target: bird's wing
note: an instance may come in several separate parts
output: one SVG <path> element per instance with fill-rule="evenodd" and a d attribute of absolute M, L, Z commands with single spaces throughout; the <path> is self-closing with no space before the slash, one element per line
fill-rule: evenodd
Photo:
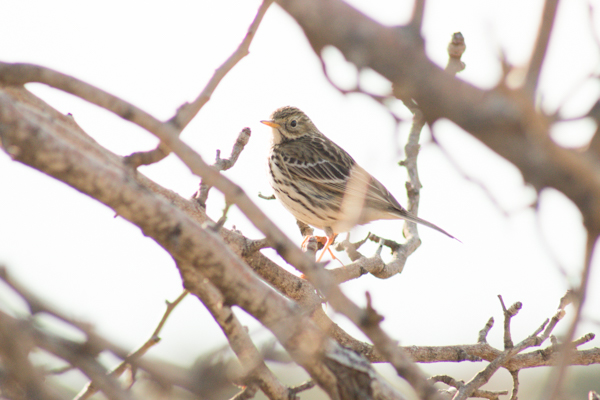
<path fill-rule="evenodd" d="M 343 200 L 341 206 L 343 213 L 355 214 L 349 217 L 359 223 L 365 223 L 377 219 L 389 218 L 386 214 L 424 225 L 436 230 L 452 238 L 457 239 L 441 228 L 408 212 L 381 183 L 356 163 L 348 153 L 334 143 L 326 139 L 312 137 L 304 140 L 303 146 L 289 146 L 281 145 L 279 153 L 286 168 L 288 176 L 292 181 L 305 180 L 329 192 L 339 194 Z M 350 209 L 368 209 L 376 214 L 365 219 L 360 215 L 354 212 L 344 211 L 345 206 Z"/>
<path fill-rule="evenodd" d="M 290 146 L 282 145 L 279 150 L 283 163 L 287 167 L 288 177 L 292 180 L 306 180 L 327 190 L 345 196 L 363 199 L 365 206 L 383 211 L 402 213 L 406 211 L 383 185 L 355 162 L 353 158 L 344 150 L 332 142 L 322 138 L 311 137 L 303 140 L 302 146 Z"/>

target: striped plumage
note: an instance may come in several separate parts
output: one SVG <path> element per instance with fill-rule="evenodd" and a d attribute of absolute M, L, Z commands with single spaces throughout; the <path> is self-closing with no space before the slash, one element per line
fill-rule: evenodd
<path fill-rule="evenodd" d="M 356 163 L 350 155 L 320 132 L 306 114 L 297 108 L 287 106 L 278 109 L 272 114 L 271 119 L 261 122 L 272 127 L 272 143 L 269 156 L 269 178 L 276 197 L 295 218 L 309 225 L 324 230 L 328 238 L 327 247 L 334 239 L 337 233 L 349 231 L 354 226 L 381 219 L 403 219 L 428 226 L 454 239 L 454 237 L 439 227 L 406 211 L 385 187 Z"/>

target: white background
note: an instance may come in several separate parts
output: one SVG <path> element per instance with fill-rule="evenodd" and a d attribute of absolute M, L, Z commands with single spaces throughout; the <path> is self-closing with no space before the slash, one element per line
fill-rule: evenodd
<path fill-rule="evenodd" d="M 457 170 L 424 130 L 418 167 L 423 185 L 420 215 L 460 238 L 463 245 L 423 226 L 419 228 L 423 244 L 409 260 L 402 274 L 383 281 L 370 276 L 343 285 L 344 292 L 363 305 L 365 291 L 371 291 L 375 306 L 385 317 L 384 328 L 403 345 L 441 345 L 473 343 L 490 315 L 497 321 L 488 338 L 493 345 L 502 347 L 502 315 L 497 295 L 501 294 L 508 305 L 521 300 L 524 308 L 513 321 L 514 341 L 521 340 L 552 315 L 569 284 L 577 285 L 582 264 L 585 238 L 580 212 L 561 194 L 550 190 L 543 192 L 537 213 L 531 206 L 536 197 L 516 169 L 446 120 L 433 125 L 439 141 L 464 172 Z M 125 99 L 165 121 L 182 103 L 194 100 L 217 67 L 238 47 L 259 6 L 256 0 L 145 2 L 3 1 L 0 29 L 0 60 L 35 63 L 70 74 Z M 164 311 L 164 300 L 174 300 L 183 288 L 172 259 L 149 238 L 101 204 L 63 184 L 12 160 L 0 151 L 0 260 L 14 277 L 70 315 L 93 323 L 101 334 L 123 346 L 132 349 L 147 339 Z M 275 4 L 266 14 L 247 56 L 225 77 L 206 106 L 182 134 L 182 138 L 211 163 L 218 148 L 226 158 L 241 128 L 249 126 L 253 135 L 235 167 L 225 174 L 239 184 L 292 239 L 301 240 L 293 218 L 277 203 L 258 199 L 257 193 L 271 194 L 265 172 L 270 128 L 258 123 L 281 105 L 293 105 L 305 110 L 320 130 L 346 150 L 405 204 L 405 171 L 399 166 L 410 123 L 410 113 L 395 103 L 392 109 L 407 121 L 397 130 L 387 111 L 364 95 L 343 96 L 327 83 L 318 60 L 295 22 Z M 454 32 L 463 32 L 468 48 L 462 59 L 468 67 L 458 77 L 485 89 L 499 83 L 501 52 L 516 68 L 510 79 L 517 83 L 527 64 L 538 27 L 542 1 L 431 0 L 427 2 L 423 30 L 429 56 L 441 67 L 447 62 L 446 46 Z M 599 67 L 599 50 L 592 38 L 592 24 L 600 33 L 600 2 L 594 1 L 597 17 L 589 19 L 587 1 L 562 1 L 541 81 L 541 109 L 552 113 L 562 104 L 565 118 L 584 115 L 598 97 L 600 84 L 585 78 Z M 102 145 L 121 155 L 153 148 L 158 141 L 150 134 L 84 101 L 40 85 L 28 85 L 29 89 L 63 113 L 72 113 L 77 123 Z M 163 341 L 148 354 L 188 367 L 201 355 L 225 343 L 224 337 L 201 304 L 191 296 L 173 313 L 162 335 Z M 142 173 L 187 198 L 194 193 L 199 181 L 173 155 L 157 165 L 141 168 Z M 384 24 L 405 24 L 410 18 L 412 1 L 356 0 L 351 4 Z M 590 120 L 557 126 L 553 138 L 567 146 L 585 145 L 596 127 Z M 580 334 L 599 332 L 600 304 L 598 272 L 594 270 Z M 357 73 L 334 48 L 324 53 L 332 79 L 345 88 L 353 87 Z M 370 232 L 401 241 L 402 221 L 377 222 L 351 231 L 354 240 Z M 424 366 L 428 374 L 453 371 L 456 378 L 467 379 L 484 364 L 463 365 L 451 371 L 448 365 Z M 361 84 L 372 92 L 387 93 L 390 84 L 372 71 L 362 71 Z M 226 227 L 234 225 L 252 239 L 261 237 L 237 209 L 231 209 Z M 22 304 L 4 287 L 0 286 L 0 307 L 22 313 Z M 218 219 L 223 205 L 222 197 L 213 189 L 208 204 L 209 215 Z M 235 311 L 259 341 L 267 336 L 254 320 L 239 310 Z M 359 339 L 364 337 L 329 308 L 327 312 Z M 498 205 L 476 184 L 464 178 L 463 173 L 484 184 Z M 70 374 L 75 389 L 86 380 Z M 564 332 L 568 324 L 565 320 L 555 333 Z M 373 245 L 363 248 L 366 255 L 374 253 Z"/>

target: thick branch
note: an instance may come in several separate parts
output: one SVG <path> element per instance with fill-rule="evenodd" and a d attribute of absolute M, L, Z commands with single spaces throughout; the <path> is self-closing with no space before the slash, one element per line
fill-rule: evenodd
<path fill-rule="evenodd" d="M 224 305 L 224 299 L 221 293 L 212 284 L 207 281 L 199 281 L 194 280 L 194 286 L 189 288 L 202 302 L 207 308 L 226 336 L 232 349 L 238 357 L 243 369 L 244 380 L 249 384 L 254 382 L 258 382 L 258 387 L 266 394 L 269 399 L 276 399 L 287 400 L 292 398 L 286 387 L 280 382 L 266 365 L 259 352 L 247 332 L 233 312 L 231 307 Z"/>
<path fill-rule="evenodd" d="M 290 354 L 333 399 L 351 389 L 355 381 L 338 378 L 346 375 L 351 366 L 338 364 L 339 355 L 347 352 L 323 334 L 296 305 L 288 301 L 264 283 L 246 267 L 242 260 L 211 229 L 204 229 L 164 197 L 156 195 L 138 182 L 138 174 L 123 167 L 123 164 L 101 155 L 101 151 L 94 150 L 93 155 L 86 152 L 91 141 L 85 140 L 87 147 L 73 145 L 84 134 L 77 132 L 76 137 L 69 131 L 56 130 L 65 117 L 48 108 L 42 113 L 29 111 L 27 107 L 15 107 L 25 99 L 37 104 L 41 102 L 22 89 L 14 88 L 0 91 L 0 134 L 2 145 L 13 158 L 59 179 L 114 209 L 119 215 L 140 227 L 146 236 L 151 237 L 176 259 L 186 286 L 191 288 L 208 278 L 223 295 L 226 303 L 238 305 L 256 318 L 274 334 Z M 49 79 L 56 78 L 70 90 L 83 92 L 96 101 L 119 111 L 124 116 L 147 124 L 165 136 L 174 150 L 197 169 L 207 173 L 203 178 L 208 178 L 228 196 L 242 201 L 233 201 L 244 211 L 254 207 L 262 214 L 239 188 L 205 164 L 199 156 L 179 140 L 169 126 L 163 125 L 139 110 L 90 86 L 43 69 L 24 67 L 32 73 L 39 73 Z M 249 216 L 262 227 L 271 226 L 274 230 L 268 236 L 281 252 L 302 266 L 315 264 L 300 252 L 266 217 L 260 218 L 250 212 Z M 388 394 L 393 392 L 384 382 L 373 378 L 378 375 L 373 371 L 365 372 L 372 378 L 360 381 L 362 385 L 377 385 L 364 389 L 374 392 L 383 390 Z M 304 267 L 314 276 L 313 271 Z"/>

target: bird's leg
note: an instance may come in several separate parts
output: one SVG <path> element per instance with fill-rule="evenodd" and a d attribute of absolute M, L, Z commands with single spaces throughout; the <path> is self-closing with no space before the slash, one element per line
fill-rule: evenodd
<path fill-rule="evenodd" d="M 332 259 L 337 260 L 343 267 L 344 265 L 333 253 L 329 247 L 334 242 L 336 237 L 337 237 L 337 234 L 333 234 L 329 236 L 326 239 L 323 250 L 319 257 L 318 256 L 317 262 L 320 262 L 322 258 L 326 251 L 329 251 L 330 255 L 331 255 Z M 317 241 L 325 239 L 324 237 L 317 237 Z"/>

